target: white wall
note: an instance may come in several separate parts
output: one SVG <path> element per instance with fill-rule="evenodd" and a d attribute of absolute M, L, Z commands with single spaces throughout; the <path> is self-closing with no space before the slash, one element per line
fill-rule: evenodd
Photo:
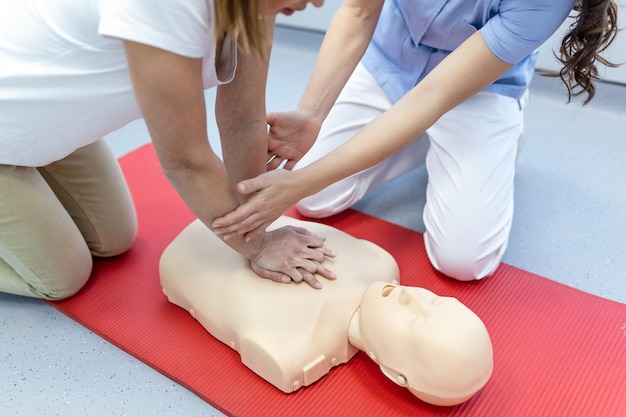
<path fill-rule="evenodd" d="M 277 22 L 282 25 L 324 32 L 328 26 L 334 14 L 341 4 L 343 0 L 326 0 L 324 5 L 319 9 L 309 4 L 305 11 L 297 12 L 290 16 L 279 15 Z M 606 52 L 606 57 L 611 61 L 618 64 L 624 63 L 619 68 L 600 68 L 603 78 L 608 81 L 626 84 L 626 0 L 617 0 L 619 8 L 619 26 L 625 30 L 619 33 L 614 43 Z M 540 49 L 540 57 L 538 63 L 538 69 L 556 71 L 560 69 L 559 63 L 554 56 L 552 51 L 558 50 L 560 41 L 566 29 L 572 22 L 566 21 L 562 26 Z"/>

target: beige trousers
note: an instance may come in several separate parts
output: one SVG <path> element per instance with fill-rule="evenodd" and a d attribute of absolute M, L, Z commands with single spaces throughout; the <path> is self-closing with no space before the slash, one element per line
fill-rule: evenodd
<path fill-rule="evenodd" d="M 55 300 L 66 298 L 76 293 L 88 280 L 92 267 L 92 256 L 107 257 L 117 255 L 127 250 L 135 239 L 137 226 L 134 206 L 121 170 L 111 150 L 105 140 L 101 140 L 79 149 L 64 159 L 40 168 L 0 165 L 0 291 L 20 295 Z"/>

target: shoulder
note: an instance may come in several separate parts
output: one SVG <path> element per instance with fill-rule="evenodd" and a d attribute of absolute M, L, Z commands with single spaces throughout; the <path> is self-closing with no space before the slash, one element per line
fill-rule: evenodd
<path fill-rule="evenodd" d="M 99 34 L 143 43 L 186 56 L 198 58 L 203 56 L 208 43 L 214 43 L 213 26 L 213 0 L 172 0 L 164 1 L 136 0 L 100 0 L 98 4 L 99 16 Z"/>
<path fill-rule="evenodd" d="M 521 35 L 532 36 L 533 33 L 537 36 L 545 36 L 545 32 L 551 32 L 562 23 L 571 11 L 576 0 L 562 0 L 558 1 L 550 0 L 500 0 L 496 17 L 500 18 L 501 24 L 506 26 L 511 32 L 517 32 Z"/>
<path fill-rule="evenodd" d="M 575 0 L 564 0 L 560 1 L 548 0 L 502 0 L 498 2 L 498 9 L 494 10 L 482 30 L 483 37 L 490 48 L 498 57 L 506 62 L 515 63 L 532 53 L 554 33 L 567 17 L 573 7 Z"/>

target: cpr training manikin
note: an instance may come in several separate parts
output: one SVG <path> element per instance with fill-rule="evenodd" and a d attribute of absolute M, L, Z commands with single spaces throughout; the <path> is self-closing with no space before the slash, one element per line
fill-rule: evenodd
<path fill-rule="evenodd" d="M 346 363 L 361 349 L 391 381 L 406 388 L 421 400 L 434 405 L 456 405 L 469 399 L 488 382 L 493 369 L 493 349 L 487 329 L 477 315 L 455 298 L 439 296 L 424 288 L 399 285 L 398 265 L 390 254 L 378 246 L 321 223 L 303 221 L 282 216 L 270 228 L 276 228 L 288 225 L 302 227 L 326 239 L 326 246 L 337 253 L 336 258 L 327 258 L 323 263 L 337 275 L 336 280 L 322 280 L 323 289 L 315 289 L 303 282 L 284 284 L 261 278 L 251 270 L 247 260 L 230 248 L 197 219 L 191 223 L 171 242 L 162 255 L 160 263 L 160 279 L 165 294 L 170 302 L 188 311 L 212 335 L 238 352 L 244 365 L 286 394 L 311 384 L 328 374 L 331 368 Z"/>

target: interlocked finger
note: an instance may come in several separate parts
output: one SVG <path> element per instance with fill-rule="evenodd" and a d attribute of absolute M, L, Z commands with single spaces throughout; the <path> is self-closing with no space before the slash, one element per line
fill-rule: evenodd
<path fill-rule="evenodd" d="M 304 282 L 308 283 L 311 287 L 319 289 L 321 286 L 314 273 L 312 273 L 304 269 L 300 268 L 298 268 L 298 269 L 302 276 Z"/>

